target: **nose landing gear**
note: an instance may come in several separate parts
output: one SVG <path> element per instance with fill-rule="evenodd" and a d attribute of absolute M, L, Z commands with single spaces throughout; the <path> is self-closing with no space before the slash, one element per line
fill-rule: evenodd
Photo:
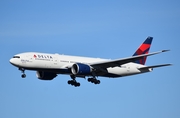
<path fill-rule="evenodd" d="M 24 78 L 26 77 L 25 70 L 24 68 L 19 68 L 19 69 L 22 73 L 21 77 Z"/>

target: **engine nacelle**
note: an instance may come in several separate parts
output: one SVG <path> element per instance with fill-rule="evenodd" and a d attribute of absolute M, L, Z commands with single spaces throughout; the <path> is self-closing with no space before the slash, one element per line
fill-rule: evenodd
<path fill-rule="evenodd" d="M 57 74 L 49 72 L 39 71 L 37 71 L 36 74 L 37 78 L 41 80 L 50 80 L 54 79 L 57 75 Z"/>
<path fill-rule="evenodd" d="M 75 63 L 77 64 L 73 64 L 71 68 L 71 70 L 72 74 L 77 75 L 86 75 L 91 73 L 92 71 L 91 67 L 88 65 L 80 63 Z"/>

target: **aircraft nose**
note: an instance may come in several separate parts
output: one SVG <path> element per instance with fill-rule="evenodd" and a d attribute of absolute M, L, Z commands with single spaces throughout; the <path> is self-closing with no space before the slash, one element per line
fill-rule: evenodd
<path fill-rule="evenodd" d="M 13 59 L 12 57 L 9 61 L 12 65 L 13 63 Z"/>
<path fill-rule="evenodd" d="M 18 63 L 16 59 L 12 58 L 8 61 L 13 65 L 16 66 L 18 66 Z"/>

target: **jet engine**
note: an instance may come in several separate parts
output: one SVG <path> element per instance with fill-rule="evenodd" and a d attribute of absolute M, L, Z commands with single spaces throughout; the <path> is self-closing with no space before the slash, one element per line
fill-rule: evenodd
<path fill-rule="evenodd" d="M 41 71 L 37 71 L 36 74 L 37 78 L 41 80 L 50 80 L 54 79 L 57 75 L 56 73 L 47 72 Z"/>
<path fill-rule="evenodd" d="M 89 65 L 80 63 L 76 63 L 72 65 L 71 70 L 72 74 L 77 75 L 86 75 L 91 73 L 92 71 L 92 69 Z"/>

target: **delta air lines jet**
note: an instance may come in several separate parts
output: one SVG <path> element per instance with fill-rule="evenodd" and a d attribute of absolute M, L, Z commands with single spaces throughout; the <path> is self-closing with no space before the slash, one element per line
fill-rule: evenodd
<path fill-rule="evenodd" d="M 150 53 L 148 53 L 150 48 L 153 37 L 148 37 L 143 43 L 131 57 L 124 58 L 112 60 L 108 59 L 93 58 L 85 57 L 73 56 L 54 54 L 43 53 L 33 52 L 29 52 L 17 54 L 10 59 L 10 63 L 15 66 L 19 68 L 20 71 L 22 71 L 22 78 L 26 78 L 25 70 L 31 70 L 36 71 L 36 75 L 38 79 L 45 80 L 51 80 L 55 78 L 58 74 L 65 74 L 70 75 L 71 79 L 67 83 L 76 87 L 80 86 L 80 83 L 76 81 L 76 77 L 79 77 L 84 78 L 88 77 L 87 81 L 96 84 L 100 84 L 100 80 L 97 79 L 98 76 L 111 78 L 127 76 L 132 75 L 139 74 L 147 72 L 151 72 L 154 68 L 172 65 L 170 64 L 163 64 L 159 65 L 147 66 L 145 65 L 146 59 L 149 56 L 157 54 L 168 51 L 169 50 L 164 50 L 156 52 Z"/>

